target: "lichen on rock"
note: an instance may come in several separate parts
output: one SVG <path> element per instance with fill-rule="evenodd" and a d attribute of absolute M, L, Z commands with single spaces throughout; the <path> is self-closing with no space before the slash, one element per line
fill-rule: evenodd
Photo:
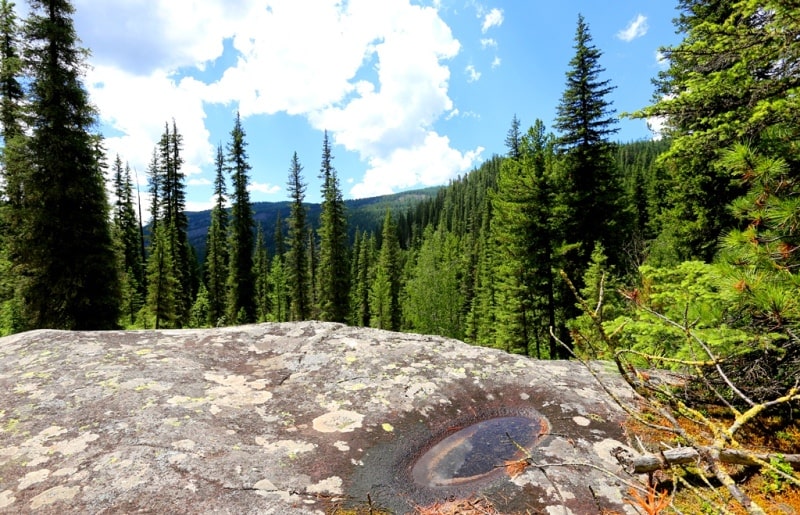
<path fill-rule="evenodd" d="M 0 338 L 0 510 L 11 512 L 131 512 L 324 513 L 333 503 L 359 505 L 367 500 L 399 514 L 418 506 L 477 495 L 509 510 L 565 513 L 632 512 L 622 501 L 620 483 L 598 469 L 614 469 L 608 458 L 609 444 L 625 444 L 619 423 L 624 416 L 581 363 L 536 361 L 439 337 L 396 333 L 315 321 L 195 330 L 78 332 L 40 330 Z M 532 409 L 541 414 L 548 428 L 529 451 L 538 463 L 586 463 L 589 467 L 528 467 L 513 477 L 493 473 L 467 487 L 418 485 L 410 473 L 421 454 L 463 427 L 496 416 L 526 416 Z M 598 370 L 618 395 L 631 395 L 624 384 L 600 366 Z"/>

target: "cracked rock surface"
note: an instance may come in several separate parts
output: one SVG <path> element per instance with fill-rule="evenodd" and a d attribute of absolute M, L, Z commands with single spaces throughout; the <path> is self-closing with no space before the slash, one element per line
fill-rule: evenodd
<path fill-rule="evenodd" d="M 421 505 L 457 498 L 485 497 L 502 511 L 559 514 L 634 513 L 623 501 L 624 484 L 612 474 L 622 472 L 609 451 L 626 443 L 620 424 L 623 414 L 585 368 L 578 362 L 537 361 L 440 337 L 396 333 L 315 321 L 196 330 L 77 332 L 41 330 L 0 338 L 0 512 L 77 513 L 329 513 L 370 504 L 395 513 L 406 513 Z M 409 473 L 416 460 L 435 444 L 471 424 L 494 417 L 541 416 L 540 443 L 527 450 L 531 464 L 512 479 L 497 462 L 500 473 L 446 487 L 418 484 Z M 593 364 L 610 387 L 623 398 L 633 395 L 607 364 Z"/>

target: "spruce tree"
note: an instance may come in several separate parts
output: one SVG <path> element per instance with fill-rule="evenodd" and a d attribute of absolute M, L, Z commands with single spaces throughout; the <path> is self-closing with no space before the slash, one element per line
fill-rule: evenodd
<path fill-rule="evenodd" d="M 396 228 L 392 219 L 391 212 L 387 209 L 383 224 L 381 248 L 376 267 L 375 277 L 370 286 L 369 302 L 370 308 L 370 325 L 376 328 L 396 331 L 400 329 L 401 319 L 401 311 L 399 298 L 401 273 L 400 262 L 400 249 L 396 234 Z"/>
<path fill-rule="evenodd" d="M 545 134 L 544 124 L 538 119 L 525 136 L 519 138 L 516 147 L 509 145 L 509 158 L 502 164 L 496 192 L 492 197 L 493 215 L 493 236 L 497 252 L 496 285 L 498 302 L 495 316 L 497 320 L 496 345 L 508 351 L 541 357 L 541 343 L 549 339 L 549 327 L 555 327 L 555 305 L 553 292 L 555 261 L 556 230 L 552 214 L 554 209 L 552 187 L 554 152 L 553 136 Z"/>
<path fill-rule="evenodd" d="M 181 169 L 183 162 L 180 153 L 182 149 L 182 137 L 178 132 L 174 119 L 171 132 L 169 124 L 165 122 L 165 130 L 158 144 L 159 169 L 161 192 L 160 204 L 162 221 L 167 229 L 166 237 L 170 239 L 170 247 L 172 252 L 173 274 L 181 287 L 177 299 L 179 325 L 188 322 L 195 288 L 195 278 L 192 273 L 194 267 L 191 258 L 188 240 L 188 219 L 185 212 L 185 177 Z"/>
<path fill-rule="evenodd" d="M 160 223 L 156 228 L 152 236 L 147 268 L 148 274 L 148 289 L 145 310 L 154 324 L 155 329 L 176 327 L 178 320 L 178 297 L 180 293 L 180 285 L 174 274 L 174 265 L 172 261 L 173 253 L 171 247 L 171 241 L 166 234 L 168 227 Z"/>
<path fill-rule="evenodd" d="M 306 185 L 302 177 L 302 167 L 296 152 L 292 156 L 287 185 L 291 200 L 290 213 L 288 221 L 288 252 L 285 272 L 288 278 L 291 320 L 307 320 L 310 314 L 310 307 L 309 296 L 310 290 L 307 248 L 307 213 L 304 203 Z M 276 227 L 276 235 L 280 234 L 282 243 L 282 233 L 280 227 Z"/>
<path fill-rule="evenodd" d="M 232 178 L 233 187 L 230 234 L 230 251 L 228 285 L 228 316 L 236 323 L 251 323 L 255 321 L 255 281 L 253 273 L 254 230 L 255 226 L 248 188 L 250 167 L 246 150 L 245 133 L 242 126 L 238 111 L 227 149 L 227 162 Z"/>
<path fill-rule="evenodd" d="M 719 162 L 721 155 L 734 145 L 747 142 L 757 153 L 770 128 L 779 127 L 796 139 L 800 133 L 797 96 L 800 41 L 797 37 L 800 26 L 796 3 L 777 0 L 754 2 L 680 0 L 676 26 L 683 39 L 679 44 L 662 49 L 670 67 L 659 75 L 655 95 L 658 101 L 635 114 L 641 117 L 659 117 L 665 121 L 664 135 L 672 139 L 672 145 L 661 160 L 671 179 L 666 189 L 668 208 L 663 217 L 661 240 L 678 249 L 677 258 L 712 260 L 717 251 L 720 236 L 739 223 L 728 208 L 732 201 L 746 192 L 744 185 Z"/>
<path fill-rule="evenodd" d="M 150 228 L 151 240 L 161 218 L 162 187 L 162 177 L 160 171 L 160 167 L 157 149 L 154 149 L 147 171 L 148 187 L 148 192 L 150 195 L 150 204 L 149 208 L 150 214 Z"/>
<path fill-rule="evenodd" d="M 22 113 L 22 105 L 24 98 L 24 91 L 20 82 L 22 69 L 22 60 L 19 55 L 20 35 L 19 25 L 14 9 L 14 3 L 7 0 L 0 0 L 0 124 L 0 131 L 4 144 L 1 156 L 3 165 L 0 169 L 0 191 L 0 199 L 8 202 L 12 209 L 18 210 L 21 199 L 21 175 L 23 171 L 20 165 L 20 146 L 24 141 Z M 9 216 L 13 212 L 8 210 Z M 7 230 L 12 229 L 9 224 Z"/>
<path fill-rule="evenodd" d="M 263 322 L 267 321 L 271 308 L 271 300 L 269 284 L 269 260 L 262 226 L 259 222 L 257 232 L 254 259 L 255 292 L 256 310 L 256 321 Z"/>
<path fill-rule="evenodd" d="M 28 326 L 68 329 L 99 329 L 116 327 L 120 310 L 120 283 L 111 231 L 102 164 L 98 159 L 95 136 L 91 132 L 96 123 L 96 116 L 81 81 L 85 51 L 79 47 L 72 20 L 73 6 L 69 0 L 32 0 L 30 16 L 25 27 L 26 67 L 31 73 L 27 106 L 30 136 L 25 145 L 26 166 L 24 175 L 19 178 L 23 195 L 20 206 L 20 226 L 15 228 L 12 254 L 21 282 L 24 316 Z"/>
<path fill-rule="evenodd" d="M 613 265 L 622 261 L 623 238 L 626 233 L 625 199 L 613 156 L 614 146 L 608 139 L 618 131 L 617 122 L 611 102 L 607 97 L 615 88 L 599 77 L 606 70 L 600 66 L 601 51 L 593 45 L 589 29 L 583 17 L 579 15 L 575 39 L 575 53 L 566 76 L 566 86 L 558 106 L 555 128 L 560 132 L 557 143 L 564 160 L 562 179 L 562 200 L 568 211 L 563 224 L 570 238 L 569 243 L 575 245 L 568 272 L 573 280 L 580 281 L 596 242 L 602 243 Z"/>
<path fill-rule="evenodd" d="M 226 205 L 225 161 L 222 146 L 218 145 L 215 163 L 216 171 L 214 185 L 215 204 L 211 213 L 211 223 L 207 237 L 205 263 L 205 277 L 208 300 L 208 322 L 212 327 L 221 326 L 225 318 L 227 302 L 228 250 L 228 216 Z"/>
<path fill-rule="evenodd" d="M 123 288 L 122 297 L 123 313 L 126 325 L 131 325 L 135 323 L 137 314 L 143 303 L 146 290 L 143 263 L 141 259 L 141 234 L 139 224 L 133 204 L 133 196 L 130 167 L 122 165 L 121 158 L 117 155 L 112 166 L 114 193 L 115 201 L 112 215 L 113 233 L 119 249 L 120 255 L 119 266 Z"/>
<path fill-rule="evenodd" d="M 326 130 L 324 136 L 320 177 L 322 181 L 322 207 L 319 234 L 319 262 L 318 273 L 319 294 L 318 303 L 320 320 L 346 323 L 348 314 L 350 287 L 348 252 L 347 222 L 344 203 L 336 171 L 332 164 L 332 153 Z"/>
<path fill-rule="evenodd" d="M 13 3 L 6 0 L 0 0 L 0 125 L 0 134 L 3 140 L 3 147 L 0 151 L 0 335 L 19 331 L 24 328 L 21 311 L 21 298 L 18 294 L 19 281 L 13 266 L 12 252 L 15 233 L 23 222 L 21 204 L 22 197 L 21 180 L 25 169 L 24 146 L 26 139 L 23 129 L 24 124 L 22 119 L 23 111 L 24 91 L 20 81 L 21 77 L 22 61 L 20 57 L 20 30 Z"/>

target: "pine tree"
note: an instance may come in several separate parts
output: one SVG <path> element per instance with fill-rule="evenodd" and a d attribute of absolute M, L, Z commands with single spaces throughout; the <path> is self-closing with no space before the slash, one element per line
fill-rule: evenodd
<path fill-rule="evenodd" d="M 354 254 L 358 253 L 358 259 L 353 261 L 358 264 L 353 270 L 354 283 L 351 291 L 353 296 L 351 309 L 352 317 L 352 323 L 357 326 L 370 327 L 370 307 L 369 303 L 375 250 L 375 243 L 374 236 L 363 232 L 360 241 L 358 245 L 354 247 Z"/>
<path fill-rule="evenodd" d="M 307 320 L 310 314 L 310 308 L 309 295 L 310 289 L 308 269 L 306 208 L 303 204 L 306 186 L 301 175 L 303 169 L 295 152 L 292 157 L 289 174 L 288 187 L 291 200 L 290 215 L 288 220 L 289 226 L 289 236 L 286 272 L 288 279 L 291 316 L 291 320 Z M 280 229 L 276 228 L 277 235 Z"/>
<path fill-rule="evenodd" d="M 162 188 L 163 188 L 157 149 L 154 149 L 147 171 L 148 185 L 148 191 L 150 195 L 150 226 L 151 240 L 161 218 Z"/>
<path fill-rule="evenodd" d="M 81 81 L 85 51 L 77 47 L 77 38 L 71 17 L 75 9 L 68 0 L 32 0 L 25 32 L 26 45 L 25 60 L 31 74 L 27 107 L 30 134 L 25 151 L 27 161 L 24 176 L 19 177 L 21 188 L 25 193 L 20 206 L 20 226 L 13 231 L 12 254 L 21 282 L 24 316 L 29 327 L 46 327 L 66 329 L 99 329 L 116 327 L 120 309 L 120 282 L 111 231 L 102 165 L 98 159 L 96 138 L 91 132 L 96 122 L 96 116 Z"/>
<path fill-rule="evenodd" d="M 371 283 L 369 296 L 370 314 L 370 325 L 376 328 L 396 331 L 400 329 L 401 319 L 401 311 L 399 299 L 401 270 L 400 265 L 400 250 L 396 234 L 396 228 L 392 219 L 391 212 L 387 209 L 383 225 L 381 247 L 374 279 Z"/>
<path fill-rule="evenodd" d="M 22 219 L 22 178 L 25 170 L 24 147 L 26 139 L 23 130 L 23 112 L 24 91 L 20 82 L 21 77 L 22 61 L 19 54 L 20 40 L 20 31 L 13 3 L 6 0 L 0 0 L 0 125 L 0 135 L 3 141 L 3 147 L 0 151 L 0 335 L 18 331 L 24 328 L 21 311 L 22 299 L 18 293 L 19 281 L 13 263 L 12 252 L 15 232 L 21 229 Z"/>
<path fill-rule="evenodd" d="M 555 224 L 552 217 L 553 207 L 552 179 L 554 156 L 554 138 L 545 134 L 544 124 L 538 119 L 525 136 L 519 139 L 516 150 L 510 145 L 508 159 L 502 163 L 496 194 L 492 196 L 493 211 L 492 232 L 498 259 L 496 263 L 497 322 L 496 345 L 508 351 L 541 357 L 541 342 L 548 340 L 549 327 L 555 327 L 555 305 L 553 291 L 554 256 L 557 239 Z M 511 157 L 516 151 L 518 158 Z"/>
<path fill-rule="evenodd" d="M 137 314 L 143 304 L 146 291 L 145 286 L 144 267 L 141 258 L 141 235 L 139 223 L 133 204 L 133 196 L 130 166 L 123 167 L 121 159 L 118 154 L 112 167 L 115 203 L 112 215 L 113 234 L 119 248 L 120 256 L 119 265 L 122 283 L 122 298 L 123 312 L 127 326 L 135 323 Z"/>
<path fill-rule="evenodd" d="M 412 330 L 425 334 L 436 334 L 459 339 L 463 339 L 463 325 L 462 312 L 463 298 L 459 282 L 462 276 L 461 261 L 462 254 L 457 236 L 453 233 L 444 231 L 441 227 L 435 231 L 432 226 L 428 226 L 425 231 L 416 261 L 404 289 L 403 315 L 409 319 Z"/>
<path fill-rule="evenodd" d="M 271 309 L 269 317 L 269 321 L 282 322 L 290 320 L 290 301 L 291 303 L 288 275 L 286 271 L 287 262 L 284 257 L 286 253 L 284 244 L 283 221 L 279 212 L 276 218 L 274 239 L 276 252 L 271 263 L 269 275 L 270 299 Z"/>
<path fill-rule="evenodd" d="M 319 232 L 320 241 L 318 274 L 319 294 L 318 303 L 320 320 L 346 323 L 348 314 L 350 287 L 348 252 L 347 222 L 344 203 L 336 171 L 332 164 L 332 153 L 326 130 L 324 136 L 320 177 L 323 181 L 322 190 L 322 208 Z"/>
<path fill-rule="evenodd" d="M 182 148 L 182 137 L 178 132 L 174 119 L 171 132 L 169 124 L 165 124 L 165 130 L 161 137 L 158 147 L 160 184 L 161 190 L 160 208 L 162 213 L 161 218 L 167 230 L 166 235 L 170 240 L 170 247 L 172 252 L 173 274 L 181 286 L 177 299 L 178 313 L 178 324 L 188 323 L 196 279 L 192 274 L 193 266 L 188 240 L 188 219 L 185 212 L 185 178 L 181 169 L 183 161 L 180 155 Z"/>
<path fill-rule="evenodd" d="M 601 80 L 600 76 L 604 71 L 599 62 L 603 53 L 593 45 L 589 29 L 583 17 L 579 16 L 575 39 L 575 55 L 570 62 L 565 91 L 557 108 L 556 128 L 559 132 L 558 147 L 564 157 L 563 200 L 569 210 L 564 226 L 571 238 L 568 243 L 576 244 L 568 274 L 579 283 L 596 241 L 602 243 L 613 265 L 622 262 L 622 236 L 626 234 L 625 199 L 613 157 L 614 148 L 608 139 L 618 131 L 611 102 L 607 97 L 614 89 L 609 80 Z"/>
<path fill-rule="evenodd" d="M 215 164 L 216 172 L 214 186 L 215 203 L 211 213 L 211 222 L 207 238 L 205 264 L 205 276 L 208 299 L 208 323 L 213 327 L 220 326 L 225 319 L 227 300 L 227 279 L 229 267 L 227 246 L 228 242 L 228 218 L 226 204 L 225 162 L 222 146 L 218 145 Z"/>
<path fill-rule="evenodd" d="M 22 67 L 22 60 L 19 55 L 20 35 L 18 22 L 14 9 L 14 3 L 7 0 L 0 0 L 0 124 L 0 131 L 4 144 L 1 156 L 3 165 L 0 169 L 0 186 L 6 191 L 0 191 L 0 201 L 4 198 L 9 202 L 12 209 L 7 214 L 17 214 L 21 200 L 21 151 L 20 147 L 24 142 L 22 111 L 22 105 L 24 98 L 24 91 L 20 82 Z M 6 228 L 10 230 L 14 227 L 10 225 Z M 10 218 L 8 224 L 13 223 Z"/>
<path fill-rule="evenodd" d="M 227 163 L 232 176 L 233 187 L 231 217 L 229 273 L 228 280 L 228 314 L 231 320 L 237 323 L 250 323 L 255 321 L 255 280 L 253 276 L 254 220 L 248 189 L 250 166 L 245 148 L 247 144 L 238 111 L 231 135 L 231 140 L 227 148 Z"/>
<path fill-rule="evenodd" d="M 309 308 L 309 319 L 320 319 L 319 299 L 320 283 L 318 274 L 319 262 L 319 249 L 314 229 L 310 227 L 307 230 L 306 239 L 307 243 L 306 246 L 307 252 L 306 261 L 308 270 L 307 274 L 309 286 L 308 296 Z"/>
<path fill-rule="evenodd" d="M 721 154 L 735 144 L 746 142 L 758 151 L 763 137 L 770 127 L 779 127 L 798 135 L 797 67 L 800 60 L 800 42 L 796 36 L 800 26 L 795 3 L 776 0 L 751 2 L 680 0 L 676 27 L 684 37 L 680 44 L 662 49 L 670 67 L 660 74 L 655 93 L 658 101 L 637 113 L 641 117 L 659 117 L 666 122 L 665 135 L 672 139 L 672 146 L 661 159 L 672 180 L 666 191 L 669 208 L 664 217 L 662 239 L 678 249 L 678 259 L 701 259 L 710 261 L 717 252 L 720 235 L 738 223 L 729 210 L 729 203 L 746 192 L 743 184 L 730 175 L 728 168 L 718 165 Z"/>
<path fill-rule="evenodd" d="M 269 260 L 264 235 L 263 228 L 259 222 L 257 233 L 254 260 L 255 291 L 256 309 L 256 321 L 263 322 L 267 321 L 271 308 L 271 298 L 269 284 Z"/>
<path fill-rule="evenodd" d="M 153 234 L 148 261 L 148 290 L 145 308 L 147 313 L 154 323 L 154 329 L 175 327 L 177 323 L 178 297 L 180 293 L 180 285 L 173 273 L 174 267 L 172 260 L 173 253 L 170 247 L 171 241 L 166 235 L 167 229 L 166 225 L 157 225 Z"/>

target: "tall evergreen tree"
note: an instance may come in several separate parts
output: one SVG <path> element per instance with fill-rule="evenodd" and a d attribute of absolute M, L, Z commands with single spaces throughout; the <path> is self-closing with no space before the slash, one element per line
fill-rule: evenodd
<path fill-rule="evenodd" d="M 322 181 L 322 208 L 319 232 L 320 241 L 318 274 L 319 282 L 319 316 L 323 321 L 347 322 L 350 290 L 350 277 L 349 272 L 347 222 L 344 203 L 336 171 L 332 164 L 332 153 L 327 131 L 324 134 L 320 177 Z"/>
<path fill-rule="evenodd" d="M 375 276 L 370 287 L 369 303 L 370 307 L 370 325 L 377 328 L 396 331 L 400 329 L 401 319 L 401 312 L 399 295 L 401 286 L 400 249 L 396 233 L 396 228 L 392 219 L 391 212 L 387 209 L 383 224 L 381 248 L 376 267 Z"/>
<path fill-rule="evenodd" d="M 271 294 L 269 284 L 269 261 L 263 229 L 262 225 L 259 222 L 257 232 L 254 259 L 255 292 L 256 312 L 256 321 L 263 322 L 267 321 L 271 308 Z"/>
<path fill-rule="evenodd" d="M 279 212 L 276 217 L 274 238 L 276 251 L 271 263 L 269 275 L 269 284 L 271 295 L 271 309 L 269 317 L 269 321 L 282 322 L 290 320 L 290 305 L 291 301 L 288 275 L 286 271 L 287 264 L 285 246 L 284 242 L 283 221 Z"/>
<path fill-rule="evenodd" d="M 248 188 L 250 167 L 246 150 L 245 133 L 242 126 L 238 111 L 231 135 L 231 140 L 227 148 L 227 163 L 232 176 L 233 187 L 231 212 L 229 276 L 228 281 L 229 292 L 228 311 L 230 319 L 238 323 L 250 323 L 255 321 L 255 283 L 253 271 L 254 231 L 255 226 Z"/>
<path fill-rule="evenodd" d="M 155 329 L 175 327 L 177 323 L 178 296 L 180 292 L 180 285 L 173 273 L 174 267 L 172 260 L 173 253 L 170 248 L 171 242 L 166 235 L 167 225 L 157 225 L 152 237 L 148 262 L 148 289 L 145 309 L 154 324 Z"/>
<path fill-rule="evenodd" d="M 428 226 L 425 231 L 421 247 L 409 278 L 405 285 L 405 292 L 403 306 L 403 314 L 409 321 L 414 331 L 426 334 L 436 334 L 459 339 L 463 338 L 463 319 L 462 312 L 463 298 L 459 282 L 462 276 L 461 263 L 462 254 L 458 237 L 453 232 L 445 232 L 441 227 L 434 231 L 433 226 Z"/>
<path fill-rule="evenodd" d="M 14 3 L 7 0 L 0 0 L 0 121 L 1 125 L 0 130 L 4 144 L 1 156 L 3 165 L 0 169 L 0 189 L 0 200 L 4 199 L 9 202 L 12 208 L 18 209 L 21 198 L 21 189 L 20 146 L 24 141 L 23 133 L 22 106 L 24 98 L 24 91 L 21 83 L 22 61 L 19 54 L 20 32 L 18 21 L 14 9 Z"/>
<path fill-rule="evenodd" d="M 67 329 L 92 329 L 116 327 L 120 309 L 120 283 L 111 231 L 102 165 L 96 153 L 96 138 L 91 132 L 96 122 L 96 116 L 81 81 L 85 52 L 79 47 L 72 19 L 74 8 L 69 0 L 31 0 L 31 12 L 25 28 L 26 49 L 25 60 L 31 75 L 27 108 L 30 125 L 30 136 L 26 145 L 27 166 L 20 182 L 25 193 L 20 206 L 22 223 L 15 229 L 12 254 L 21 282 L 24 316 L 29 327 L 47 327 Z"/>
<path fill-rule="evenodd" d="M 185 212 L 185 177 L 181 169 L 183 162 L 180 154 L 182 149 L 182 136 L 178 133 L 175 121 L 173 119 L 171 132 L 169 124 L 165 122 L 165 130 L 161 137 L 158 147 L 160 183 L 161 187 L 161 218 L 167 230 L 166 237 L 170 239 L 170 248 L 172 252 L 173 275 L 181 286 L 177 299 L 178 313 L 178 324 L 188 323 L 194 294 L 196 277 L 191 274 L 196 264 L 192 263 L 188 240 L 188 219 Z"/>
<path fill-rule="evenodd" d="M 796 36 L 800 28 L 796 3 L 777 0 L 755 2 L 680 0 L 676 26 L 684 37 L 680 44 L 662 49 L 670 67 L 659 75 L 656 92 L 657 102 L 636 114 L 642 117 L 659 117 L 665 121 L 664 133 L 673 143 L 662 159 L 672 180 L 666 191 L 669 206 L 663 221 L 662 238 L 678 250 L 677 259 L 703 259 L 709 262 L 717 252 L 720 235 L 738 223 L 728 206 L 736 198 L 744 194 L 747 189 L 719 161 L 720 155 L 735 144 L 745 142 L 757 152 L 770 127 L 778 127 L 797 138 L 799 133 L 797 88 L 800 84 L 797 71 L 800 64 L 800 41 Z"/>
<path fill-rule="evenodd" d="M 121 255 L 119 265 L 122 282 L 122 296 L 123 314 L 128 325 L 133 325 L 136 320 L 136 316 L 144 301 L 145 287 L 144 267 L 141 258 L 141 235 L 139 224 L 133 204 L 133 196 L 130 167 L 122 165 L 121 158 L 117 155 L 112 166 L 112 181 L 114 188 L 114 207 L 112 215 L 113 233 Z"/>
<path fill-rule="evenodd" d="M 354 254 L 358 253 L 358 259 L 353 261 L 358 265 L 353 268 L 353 276 L 354 283 L 351 291 L 353 298 L 351 308 L 352 323 L 357 326 L 370 327 L 370 308 L 369 301 L 375 249 L 375 242 L 373 234 L 363 233 L 358 245 L 354 247 Z"/>
<path fill-rule="evenodd" d="M 225 161 L 222 146 L 218 145 L 215 163 L 216 171 L 214 185 L 215 204 L 211 213 L 211 222 L 207 238 L 205 262 L 205 276 L 208 301 L 208 323 L 212 326 L 219 326 L 225 318 L 227 301 L 228 252 L 228 216 L 226 205 Z"/>
<path fill-rule="evenodd" d="M 302 177 L 302 167 L 295 151 L 292 158 L 289 172 L 288 187 L 291 200 L 290 215 L 288 221 L 289 225 L 287 267 L 286 272 L 288 279 L 291 316 L 291 320 L 305 320 L 309 318 L 310 312 L 309 295 L 310 291 L 307 248 L 307 214 L 304 202 L 306 185 Z"/>
<path fill-rule="evenodd" d="M 162 190 L 163 190 L 162 179 L 157 149 L 154 149 L 151 159 L 148 165 L 147 173 L 148 185 L 148 191 L 150 195 L 150 204 L 149 208 L 150 214 L 150 226 L 151 240 L 161 218 Z"/>
<path fill-rule="evenodd" d="M 589 29 L 583 17 L 579 15 L 575 39 L 575 53 L 566 76 L 566 86 L 557 109 L 556 128 L 559 132 L 558 147 L 565 159 L 562 189 L 564 194 L 562 200 L 570 209 L 564 222 L 572 241 L 567 242 L 575 245 L 572 270 L 568 270 L 573 280 L 579 281 L 588 263 L 596 242 L 603 243 L 612 265 L 622 261 L 622 239 L 626 232 L 625 199 L 613 155 L 614 148 L 609 138 L 618 131 L 611 102 L 607 97 L 614 89 L 609 80 L 601 80 L 600 76 L 606 70 L 600 66 L 601 51 L 593 45 Z"/>
<path fill-rule="evenodd" d="M 509 145 L 509 158 L 502 164 L 496 194 L 492 196 L 493 218 L 493 234 L 498 258 L 496 271 L 498 295 L 496 345 L 508 351 L 541 357 L 541 343 L 549 339 L 549 327 L 555 327 L 554 274 L 554 257 L 557 240 L 555 225 L 552 217 L 553 207 L 552 179 L 554 158 L 553 137 L 545 134 L 544 124 L 538 119 L 525 136 L 520 138 L 516 150 L 519 157 L 513 159 L 514 148 Z"/>

